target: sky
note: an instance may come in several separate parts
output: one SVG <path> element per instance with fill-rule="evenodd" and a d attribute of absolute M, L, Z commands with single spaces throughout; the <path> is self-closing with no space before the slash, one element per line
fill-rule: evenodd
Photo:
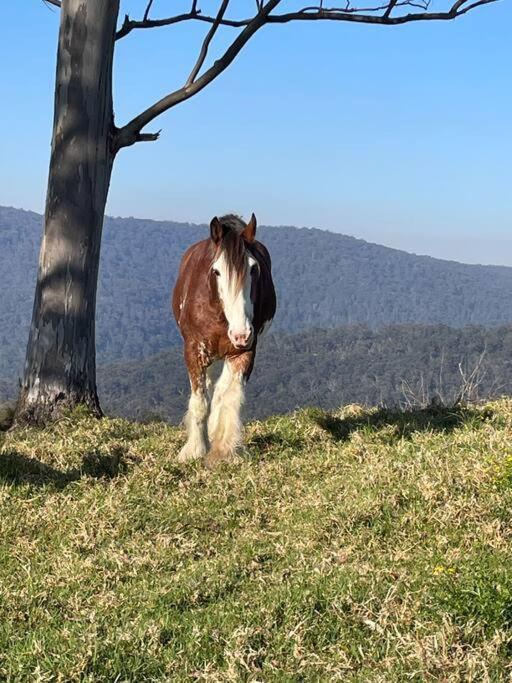
<path fill-rule="evenodd" d="M 161 116 L 148 130 L 162 129 L 161 140 L 124 149 L 116 160 L 107 209 L 110 215 L 208 223 L 213 216 L 228 212 L 249 216 L 254 211 L 260 224 L 320 227 L 411 252 L 471 263 L 512 265 L 512 0 L 500 0 L 451 22 L 421 22 L 393 27 L 334 22 L 306 22 L 269 26 L 257 33 L 229 69 L 198 95 Z M 0 34 L 1 79 L 0 204 L 43 212 L 52 127 L 55 66 L 59 11 L 38 0 L 18 0 L 3 7 Z M 207 26 L 187 24 L 134 32 L 116 44 L 114 95 L 116 122 L 120 125 L 184 82 L 194 63 Z M 190 4 L 175 0 L 154 0 L 152 14 L 157 17 Z M 121 12 L 140 18 L 146 4 L 138 0 L 122 1 Z M 233 35 L 233 29 L 222 29 L 211 53 L 214 59 Z M 204 12 L 218 5 L 212 0 L 202 0 Z M 234 0 L 236 8 L 255 4 Z M 432 0 L 433 9 L 441 8 L 442 0 Z"/>

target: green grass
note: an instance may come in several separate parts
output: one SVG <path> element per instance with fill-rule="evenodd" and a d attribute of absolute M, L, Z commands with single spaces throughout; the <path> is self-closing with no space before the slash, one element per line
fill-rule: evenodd
<path fill-rule="evenodd" d="M 349 407 L 334 415 L 312 409 L 250 425 L 247 429 L 249 458 L 211 473 L 198 464 L 178 465 L 175 458 L 184 434 L 160 423 L 141 425 L 119 420 L 96 421 L 78 413 L 45 430 L 26 429 L 0 435 L 0 680 L 17 681 L 362 681 L 507 681 L 512 676 L 512 399 L 481 406 L 402 413 Z"/>

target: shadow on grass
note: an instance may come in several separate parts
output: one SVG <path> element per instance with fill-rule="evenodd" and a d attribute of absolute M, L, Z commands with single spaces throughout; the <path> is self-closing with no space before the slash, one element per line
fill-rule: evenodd
<path fill-rule="evenodd" d="M 258 453 L 264 454 L 272 450 L 277 447 L 284 448 L 302 448 L 305 440 L 298 435 L 292 437 L 273 432 L 253 435 L 248 443 L 249 447 L 256 449 Z"/>
<path fill-rule="evenodd" d="M 14 415 L 14 407 L 12 403 L 4 402 L 0 404 L 0 432 L 6 431 L 12 426 Z"/>
<path fill-rule="evenodd" d="M 163 606 L 167 609 L 172 609 L 182 613 L 207 607 L 214 604 L 223 602 L 231 596 L 240 592 L 240 588 L 244 582 L 267 571 L 271 571 L 274 555 L 267 553 L 252 556 L 250 565 L 234 567 L 221 583 L 209 587 L 205 585 L 197 591 L 189 592 L 171 598 L 163 597 Z"/>
<path fill-rule="evenodd" d="M 481 423 L 491 418 L 494 414 L 490 409 L 478 410 L 470 406 L 458 406 L 448 407 L 435 405 L 430 407 L 402 411 L 400 410 L 381 409 L 375 412 L 341 418 L 326 414 L 312 414 L 314 421 L 331 435 L 334 440 L 341 441 L 348 440 L 352 433 L 364 428 L 378 430 L 390 425 L 396 427 L 395 438 L 411 438 L 413 434 L 424 431 L 444 433 L 450 433 L 467 423 Z"/>
<path fill-rule="evenodd" d="M 110 454 L 89 453 L 84 455 L 80 466 L 65 470 L 60 470 L 38 460 L 14 451 L 9 451 L 0 455 L 0 480 L 12 485 L 18 485 L 27 484 L 38 487 L 51 485 L 60 491 L 71 483 L 79 480 L 84 477 L 92 477 L 99 480 L 111 480 L 126 471 L 127 463 L 124 457 L 124 452 L 120 449 L 116 449 Z"/>

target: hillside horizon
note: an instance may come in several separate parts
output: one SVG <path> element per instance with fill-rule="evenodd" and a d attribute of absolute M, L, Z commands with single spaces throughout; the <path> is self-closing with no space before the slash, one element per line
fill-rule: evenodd
<path fill-rule="evenodd" d="M 448 263 L 470 266 L 508 270 L 512 271 L 512 266 L 492 263 L 477 263 L 441 257 L 390 246 L 362 238 L 352 234 L 312 225 L 302 225 L 258 223 L 258 229 L 281 229 L 292 228 L 298 230 L 306 230 L 338 236 L 391 251 L 415 257 Z M 205 230 L 205 237 L 208 237 L 209 224 L 190 221 L 176 221 L 172 218 L 164 219 L 148 218 L 130 215 L 124 216 L 107 214 L 105 216 L 105 221 L 134 221 L 166 226 L 189 228 L 200 228 Z M 44 214 L 25 208 L 0 204 L 0 211 L 9 210 L 30 214 L 36 217 L 42 222 Z M 219 217 L 223 212 L 218 212 Z"/>

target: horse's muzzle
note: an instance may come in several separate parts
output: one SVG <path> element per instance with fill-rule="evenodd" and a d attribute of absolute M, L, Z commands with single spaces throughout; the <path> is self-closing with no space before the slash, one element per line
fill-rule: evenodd
<path fill-rule="evenodd" d="M 253 331 L 251 328 L 249 331 L 237 332 L 233 332 L 229 334 L 230 339 L 234 347 L 239 350 L 247 349 L 251 346 L 253 339 Z"/>

